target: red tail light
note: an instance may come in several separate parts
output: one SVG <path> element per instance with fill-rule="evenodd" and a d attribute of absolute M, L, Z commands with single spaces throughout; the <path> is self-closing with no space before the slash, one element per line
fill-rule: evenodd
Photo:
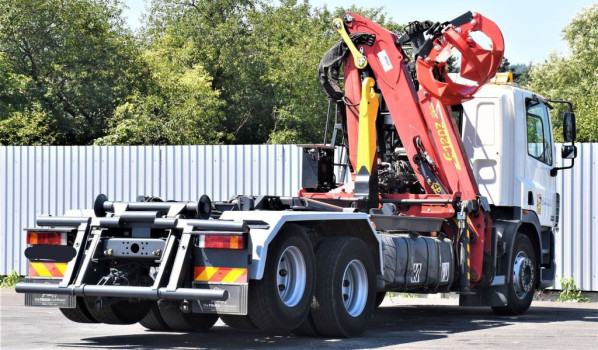
<path fill-rule="evenodd" d="M 27 244 L 34 245 L 67 245 L 67 232 L 57 232 L 35 231 L 27 231 Z"/>
<path fill-rule="evenodd" d="M 244 236 L 240 235 L 201 235 L 199 238 L 199 248 L 224 249 L 245 249 L 245 240 Z"/>

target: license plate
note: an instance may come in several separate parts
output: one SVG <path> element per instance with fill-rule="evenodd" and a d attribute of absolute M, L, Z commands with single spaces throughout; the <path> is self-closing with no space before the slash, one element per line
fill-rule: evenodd
<path fill-rule="evenodd" d="M 193 288 L 209 289 L 216 290 L 225 290 L 229 292 L 229 297 L 226 301 L 204 300 L 194 300 L 192 304 L 192 311 L 198 313 L 212 313 L 238 315 L 247 315 L 248 291 L 248 283 L 239 284 L 202 283 L 196 283 L 193 284 Z"/>
<path fill-rule="evenodd" d="M 25 293 L 25 306 L 45 307 L 76 308 L 76 300 L 75 296 L 69 295 L 62 295 L 42 293 Z M 26 282 L 46 283 L 53 284 L 58 284 L 60 281 L 60 279 L 49 280 L 37 279 L 27 279 Z"/>

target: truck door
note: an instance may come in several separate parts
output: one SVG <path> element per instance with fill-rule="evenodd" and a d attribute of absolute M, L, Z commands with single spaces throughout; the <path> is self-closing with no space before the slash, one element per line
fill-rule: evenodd
<path fill-rule="evenodd" d="M 523 208 L 536 212 L 542 226 L 553 226 L 553 216 L 555 202 L 556 182 L 555 178 L 550 176 L 550 171 L 553 166 L 555 161 L 554 157 L 555 155 L 550 118 L 548 107 L 545 103 L 536 99 L 528 98 L 525 101 L 526 140 L 527 154 L 525 158 L 525 175 L 527 188 L 523 194 Z"/>

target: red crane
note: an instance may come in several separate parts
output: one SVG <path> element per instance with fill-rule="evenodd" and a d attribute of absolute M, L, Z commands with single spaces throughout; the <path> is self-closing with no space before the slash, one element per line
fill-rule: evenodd
<path fill-rule="evenodd" d="M 487 282 L 492 276 L 489 270 L 485 272 L 484 261 L 491 261 L 491 222 L 487 201 L 482 198 L 462 143 L 457 125 L 452 115 L 451 107 L 472 98 L 474 93 L 495 74 L 502 60 L 504 48 L 503 37 L 496 24 L 478 13 L 468 12 L 452 21 L 444 23 L 412 22 L 406 27 L 406 34 L 400 36 L 357 14 L 348 13 L 332 22 L 343 40 L 326 55 L 320 67 L 320 78 L 329 97 L 344 105 L 345 142 L 348 149 L 352 183 L 327 192 L 315 192 L 301 191 L 300 196 L 327 201 L 341 200 L 354 201 L 353 206 L 365 209 L 378 209 L 389 202 L 402 216 L 446 218 L 443 230 L 453 241 L 460 254 L 462 270 L 461 287 L 464 292 L 472 285 Z M 385 151 L 383 127 L 387 129 L 390 123 L 420 184 L 420 190 L 381 191 L 378 176 L 378 169 Z M 447 60 L 456 52 L 461 53 L 460 74 L 468 83 L 456 83 L 447 72 Z M 491 48 L 484 48 L 472 38 L 471 32 L 482 32 L 491 40 Z M 338 69 L 344 63 L 344 92 L 338 81 Z M 408 44 L 413 48 L 415 61 L 411 61 L 402 47 Z M 391 118 L 391 122 L 385 122 L 386 115 Z"/>

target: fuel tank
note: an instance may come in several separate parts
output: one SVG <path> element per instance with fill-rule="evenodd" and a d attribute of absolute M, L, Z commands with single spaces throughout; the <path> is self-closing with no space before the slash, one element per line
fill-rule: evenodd
<path fill-rule="evenodd" d="M 384 290 L 393 291 L 442 292 L 449 290 L 453 282 L 455 273 L 455 262 L 453 248 L 450 240 L 433 237 L 426 237 L 415 234 L 379 234 L 383 244 L 384 264 L 384 274 L 379 279 L 379 286 L 384 284 Z"/>

